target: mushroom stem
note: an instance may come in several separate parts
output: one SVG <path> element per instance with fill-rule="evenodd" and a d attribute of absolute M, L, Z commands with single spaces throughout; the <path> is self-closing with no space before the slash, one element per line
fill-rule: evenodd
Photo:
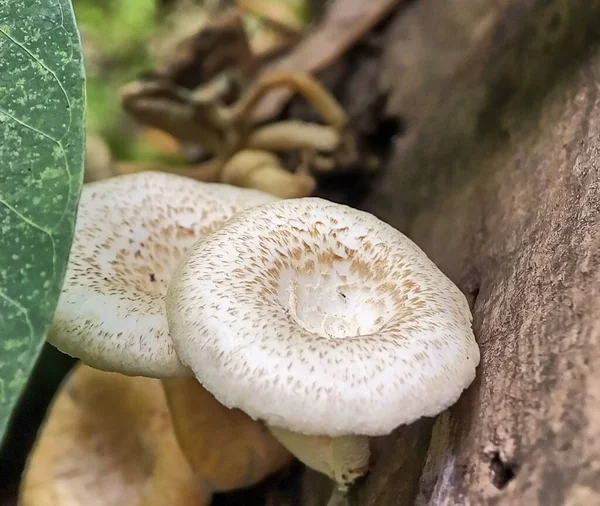
<path fill-rule="evenodd" d="M 343 492 L 338 489 L 334 487 L 332 491 L 331 495 L 327 503 L 327 506 L 349 506 L 348 496 L 347 492 Z"/>
<path fill-rule="evenodd" d="M 175 434 L 182 450 L 196 475 L 211 486 L 213 491 L 219 492 L 242 488 L 256 484 L 267 476 L 279 470 L 291 461 L 291 455 L 269 432 L 262 423 L 253 420 L 241 410 L 227 408 L 220 403 L 194 378 L 162 379 L 162 383 L 173 422 Z"/>
<path fill-rule="evenodd" d="M 300 461 L 309 467 L 326 475 L 334 481 L 337 489 L 341 492 L 346 492 L 349 486 L 358 478 L 364 475 L 368 471 L 370 454 L 368 437 L 362 436 L 340 436 L 336 437 L 307 435 L 272 426 L 267 426 L 275 438 Z"/>

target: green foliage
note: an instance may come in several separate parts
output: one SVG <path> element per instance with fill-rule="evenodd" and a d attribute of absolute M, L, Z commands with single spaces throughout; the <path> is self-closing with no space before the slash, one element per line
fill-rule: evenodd
<path fill-rule="evenodd" d="M 60 293 L 72 239 L 77 206 L 83 178 L 85 96 L 81 46 L 70 0 L 0 0 L 0 434 L 1 441 L 12 412 L 25 386 L 41 348 Z"/>
<path fill-rule="evenodd" d="M 125 115 L 122 109 L 118 90 L 121 86 L 137 77 L 139 73 L 152 67 L 153 63 L 149 53 L 148 46 L 155 31 L 157 14 L 155 0 L 73 0 L 73 5 L 82 36 L 87 78 L 87 110 L 86 119 L 88 132 L 93 135 L 99 135 L 108 143 L 114 156 L 120 159 L 134 158 L 131 135 L 124 134 L 128 129 L 124 124 Z"/>
<path fill-rule="evenodd" d="M 137 53 L 144 49 L 144 45 L 153 33 L 155 28 L 156 8 L 156 0 L 74 0 L 73 5 L 81 31 L 90 37 L 100 58 L 109 58 L 114 61 L 120 59 L 130 59 L 131 53 Z"/>

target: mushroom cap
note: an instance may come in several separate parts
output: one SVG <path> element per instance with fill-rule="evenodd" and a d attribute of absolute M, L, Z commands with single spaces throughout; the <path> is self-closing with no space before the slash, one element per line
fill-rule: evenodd
<path fill-rule="evenodd" d="M 216 229 L 237 212 L 255 205 L 276 200 L 273 196 L 255 190 L 243 189 L 216 183 L 202 183 L 186 177 L 152 171 L 106 179 L 84 185 L 79 204 L 77 221 L 64 284 L 47 340 L 63 352 L 78 358 L 90 366 L 103 370 L 159 378 L 172 377 L 190 374 L 176 356 L 169 337 L 164 302 L 168 282 L 177 264 L 194 241 Z"/>
<path fill-rule="evenodd" d="M 471 325 L 472 316 L 465 296 L 409 238 L 372 215 L 317 198 L 301 198 L 262 205 L 239 214 L 213 234 L 192 246 L 170 282 L 166 302 L 170 333 L 180 359 L 190 367 L 198 379 L 225 406 L 238 408 L 270 425 L 310 435 L 382 435 L 424 416 L 433 416 L 450 406 L 473 380 L 480 356 Z"/>
<path fill-rule="evenodd" d="M 168 504 L 172 506 L 204 506 L 210 502 L 210 491 L 192 470 L 181 450 L 176 439 L 167 403 L 160 381 L 151 378 L 131 377 L 102 371 L 78 364 L 71 372 L 54 399 L 28 460 L 19 491 L 19 506 L 147 506 Z"/>

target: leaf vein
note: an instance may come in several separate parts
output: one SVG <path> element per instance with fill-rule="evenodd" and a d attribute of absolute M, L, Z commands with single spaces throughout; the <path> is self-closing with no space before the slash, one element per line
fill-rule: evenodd
<path fill-rule="evenodd" d="M 43 68 L 49 73 L 51 74 L 54 79 L 61 90 L 65 98 L 66 102 L 70 105 L 70 100 L 68 95 L 62 83 L 54 71 L 42 60 L 36 55 L 26 47 L 26 45 L 22 43 L 10 35 L 4 30 L 0 29 L 0 34 L 2 34 L 8 39 L 19 47 L 25 52 L 33 59 Z M 62 5 L 61 8 L 62 11 Z"/>
<path fill-rule="evenodd" d="M 29 311 L 12 298 L 7 295 L 0 289 L 0 298 L 4 299 L 7 303 L 15 307 L 19 312 L 23 314 L 29 328 L 29 342 L 34 335 L 34 329 L 29 316 Z"/>
<path fill-rule="evenodd" d="M 27 123 L 11 114 L 3 108 L 0 108 L 0 113 L 5 115 L 22 126 L 54 142 L 60 146 L 60 141 L 54 138 L 48 134 Z"/>
<path fill-rule="evenodd" d="M 19 217 L 23 221 L 32 227 L 48 235 L 52 240 L 52 235 L 53 229 L 46 229 L 35 222 L 21 213 L 15 208 L 7 202 L 0 195 L 0 204 L 2 204 L 9 210 Z"/>

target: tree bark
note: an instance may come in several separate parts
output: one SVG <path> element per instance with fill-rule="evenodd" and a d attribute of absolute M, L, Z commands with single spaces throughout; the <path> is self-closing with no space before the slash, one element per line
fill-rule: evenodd
<path fill-rule="evenodd" d="M 416 501 L 418 505 L 466 504 L 587 505 L 600 504 L 600 294 L 600 100 L 597 87 L 600 80 L 600 52 L 596 53 L 572 76 L 547 97 L 537 115 L 508 130 L 508 142 L 484 161 L 478 174 L 459 188 L 444 190 L 432 205 L 412 218 L 406 231 L 467 294 L 473 306 L 475 331 L 483 354 L 476 382 L 456 406 L 436 421 Z M 356 503 L 384 505 L 403 504 L 376 500 Z"/>

